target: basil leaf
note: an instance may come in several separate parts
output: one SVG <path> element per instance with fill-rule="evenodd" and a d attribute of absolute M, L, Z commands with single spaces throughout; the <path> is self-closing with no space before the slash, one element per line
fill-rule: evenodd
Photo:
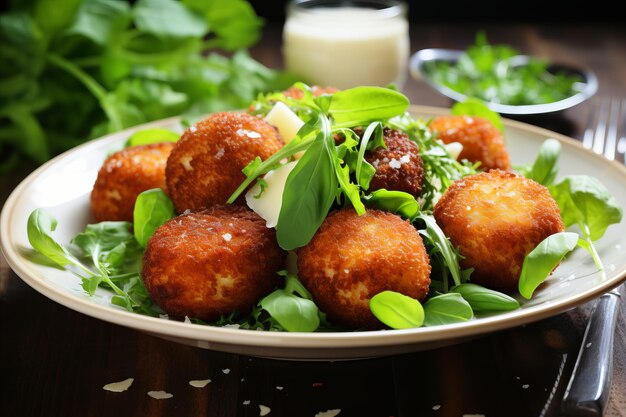
<path fill-rule="evenodd" d="M 280 246 L 286 250 L 292 250 L 307 244 L 325 219 L 337 195 L 339 185 L 335 168 L 334 146 L 329 143 L 332 139 L 328 120 L 322 115 L 321 120 L 322 126 L 316 138 L 307 149 L 287 178 L 282 198 L 282 203 L 276 227 L 277 239 Z"/>
<path fill-rule="evenodd" d="M 463 283 L 450 289 L 450 292 L 459 293 L 470 305 L 474 311 L 507 311 L 514 310 L 520 307 L 519 301 L 504 293 L 489 289 L 479 285 L 471 283 Z"/>
<path fill-rule="evenodd" d="M 577 233 L 565 232 L 554 234 L 549 236 L 545 239 L 525 257 L 522 268 L 518 285 L 518 289 L 521 295 L 530 300 L 535 290 L 552 272 L 566 255 L 574 249 L 579 241 Z"/>
<path fill-rule="evenodd" d="M 381 87 L 356 87 L 337 92 L 332 96 L 329 111 L 333 119 L 333 126 L 337 128 L 342 127 L 352 127 L 364 125 L 370 122 L 384 120 L 403 114 L 410 104 L 408 98 L 402 94 L 394 90 Z"/>
<path fill-rule="evenodd" d="M 164 191 L 159 188 L 143 191 L 138 196 L 135 203 L 133 215 L 133 223 L 134 235 L 138 243 L 145 248 L 149 239 L 154 233 L 157 228 L 175 216 L 175 211 L 173 203 Z"/>
<path fill-rule="evenodd" d="M 449 324 L 471 320 L 474 316 L 472 308 L 468 302 L 458 293 L 446 293 L 429 298 L 424 307 L 425 318 L 424 323 L 425 326 L 431 326 Z"/>
<path fill-rule="evenodd" d="M 371 311 L 377 319 L 389 327 L 395 329 L 403 329 L 420 327 L 424 320 L 424 309 L 418 300 L 412 298 L 397 292 L 391 291 L 384 291 L 375 295 L 370 299 L 369 306 Z"/>
<path fill-rule="evenodd" d="M 566 227 L 577 224 L 585 237 L 595 241 L 602 237 L 609 225 L 619 223 L 622 219 L 623 211 L 618 202 L 597 178 L 585 175 L 574 175 L 565 177 L 562 181 L 550 187 L 550 192 L 560 207 L 561 215 Z"/>

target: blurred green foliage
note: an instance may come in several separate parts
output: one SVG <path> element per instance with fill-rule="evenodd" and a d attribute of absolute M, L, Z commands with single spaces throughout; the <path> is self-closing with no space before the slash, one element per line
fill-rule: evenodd
<path fill-rule="evenodd" d="M 9 172 L 23 160 L 40 163 L 87 140 L 142 123 L 175 115 L 198 116 L 215 111 L 244 108 L 260 93 L 286 87 L 297 81 L 295 77 L 282 71 L 268 68 L 250 57 L 247 48 L 258 42 L 264 22 L 246 0 L 140 0 L 133 2 L 113 0 L 23 0 L 10 3 L 8 9 L 0 15 L 0 172 Z"/>

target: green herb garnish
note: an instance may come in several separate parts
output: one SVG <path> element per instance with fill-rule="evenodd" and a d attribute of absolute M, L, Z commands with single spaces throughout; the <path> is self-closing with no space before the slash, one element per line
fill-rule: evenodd
<path fill-rule="evenodd" d="M 296 78 L 285 72 L 268 68 L 251 58 L 246 49 L 258 41 L 263 23 L 247 0 L 141 0 L 134 2 L 106 0 L 80 0 L 68 1 L 36 0 L 27 2 L 11 2 L 9 9 L 0 15 L 0 107 L 0 172 L 15 168 L 24 158 L 40 163 L 87 140 L 150 121 L 181 115 L 192 118 L 216 111 L 245 108 L 259 93 L 283 89 L 294 83 Z"/>
<path fill-rule="evenodd" d="M 514 58 L 521 53 L 509 45 L 490 45 L 484 32 L 478 32 L 474 45 L 469 46 L 460 56 L 456 62 L 432 61 L 425 63 L 424 71 L 433 81 L 468 97 L 474 97 L 485 101 L 509 105 L 530 105 L 557 102 L 580 92 L 577 84 L 583 81 L 581 77 L 563 72 L 554 73 L 549 71 L 549 62 L 531 56 L 526 64 L 516 66 Z"/>

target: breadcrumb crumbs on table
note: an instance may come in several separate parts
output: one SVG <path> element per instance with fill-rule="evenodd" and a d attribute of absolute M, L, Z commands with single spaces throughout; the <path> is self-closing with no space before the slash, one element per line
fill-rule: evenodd
<path fill-rule="evenodd" d="M 227 375 L 228 374 L 230 373 L 230 369 L 228 368 L 224 368 L 226 369 L 222 369 L 222 372 Z"/>
<path fill-rule="evenodd" d="M 271 411 L 270 407 L 263 405 L 259 404 L 259 410 L 260 408 L 259 414 L 260 416 L 264 416 L 268 415 Z"/>
<path fill-rule="evenodd" d="M 241 403 L 243 403 L 243 405 L 250 405 L 251 401 L 249 400 L 245 400 Z"/>
<path fill-rule="evenodd" d="M 436 411 L 440 409 L 441 407 L 441 405 L 437 404 L 438 405 L 435 405 L 431 408 Z"/>

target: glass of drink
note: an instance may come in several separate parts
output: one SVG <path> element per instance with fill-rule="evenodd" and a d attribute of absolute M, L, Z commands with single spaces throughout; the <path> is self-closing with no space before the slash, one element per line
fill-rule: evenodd
<path fill-rule="evenodd" d="M 376 86 L 384 86 L 394 83 L 400 90 L 406 79 L 408 60 L 410 49 L 406 2 L 392 0 L 374 0 L 352 1 L 330 0 L 292 0 L 287 7 L 287 16 L 283 31 L 283 53 L 286 69 L 302 76 L 304 81 L 312 85 L 344 89 L 361 85 Z"/>

